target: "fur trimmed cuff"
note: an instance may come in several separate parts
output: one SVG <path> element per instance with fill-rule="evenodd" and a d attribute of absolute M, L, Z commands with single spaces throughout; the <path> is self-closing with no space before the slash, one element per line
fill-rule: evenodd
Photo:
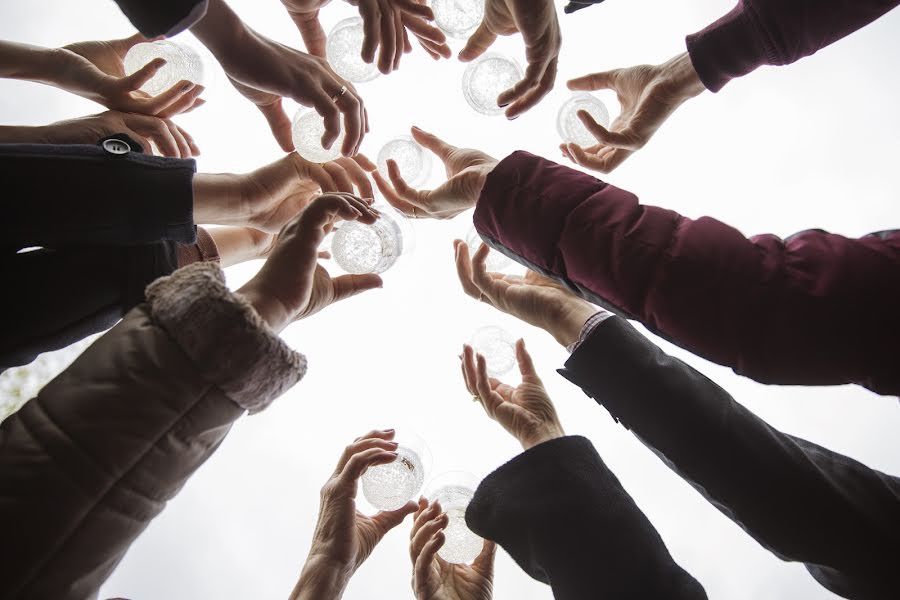
<path fill-rule="evenodd" d="M 217 386 L 235 402 L 252 414 L 261 411 L 303 377 L 307 366 L 305 357 L 289 348 L 268 326 L 246 300 L 226 287 L 221 269 L 214 263 L 203 262 L 189 265 L 147 286 L 146 294 L 151 316 L 174 340 L 195 364 L 203 377 Z"/>

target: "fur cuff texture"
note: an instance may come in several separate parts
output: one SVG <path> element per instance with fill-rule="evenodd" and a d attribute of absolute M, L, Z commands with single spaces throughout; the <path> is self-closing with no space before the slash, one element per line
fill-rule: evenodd
<path fill-rule="evenodd" d="M 268 326 L 246 300 L 226 287 L 223 272 L 215 263 L 202 262 L 189 265 L 147 286 L 146 295 L 152 318 L 170 335 L 197 367 L 203 377 L 218 387 L 236 403 L 253 414 L 266 408 L 272 401 L 298 382 L 306 373 L 306 358 L 290 349 Z"/>

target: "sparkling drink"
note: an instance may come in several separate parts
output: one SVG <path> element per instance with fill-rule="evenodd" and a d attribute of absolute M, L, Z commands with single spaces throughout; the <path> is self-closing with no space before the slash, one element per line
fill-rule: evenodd
<path fill-rule="evenodd" d="M 326 43 L 326 56 L 329 63 L 336 73 L 346 80 L 356 83 L 360 83 L 370 81 L 378 77 L 380 73 L 374 60 L 371 64 L 363 61 L 361 54 L 364 37 L 364 31 L 363 20 L 359 17 L 352 17 L 339 22 L 328 35 Z"/>
<path fill-rule="evenodd" d="M 602 101 L 591 94 L 584 92 L 580 92 L 572 95 L 560 108 L 557 119 L 557 127 L 560 137 L 567 143 L 573 143 L 583 147 L 595 146 L 599 142 L 586 127 L 577 115 L 578 111 L 583 110 L 589 114 L 601 125 L 605 128 L 609 128 L 610 120 L 608 109 Z"/>
<path fill-rule="evenodd" d="M 304 107 L 298 110 L 294 117 L 292 124 L 292 137 L 295 148 L 300 156 L 312 162 L 322 163 L 337 159 L 342 155 L 340 151 L 345 135 L 342 121 L 340 133 L 329 150 L 322 146 L 321 139 L 325 131 L 324 118 L 313 109 Z"/>
<path fill-rule="evenodd" d="M 382 147 L 377 156 L 377 165 L 380 173 L 388 173 L 387 160 L 392 159 L 396 162 L 401 175 L 405 182 L 412 187 L 417 187 L 422 184 L 428 179 L 431 169 L 431 155 L 410 136 L 403 136 L 388 142 Z"/>
<path fill-rule="evenodd" d="M 449 563 L 471 563 L 482 551 L 484 540 L 469 529 L 465 521 L 465 511 L 473 497 L 479 481 L 471 473 L 459 471 L 449 471 L 435 478 L 429 485 L 429 490 L 426 495 L 430 502 L 438 501 L 448 517 L 448 526 L 444 529 L 445 543 L 437 554 Z"/>
<path fill-rule="evenodd" d="M 486 269 L 490 272 L 497 272 L 501 271 L 509 265 L 511 261 L 507 256 L 491 248 L 485 262 Z M 466 242 L 469 249 L 470 257 L 473 256 L 484 243 L 474 226 L 473 225 L 466 237 Z"/>
<path fill-rule="evenodd" d="M 400 444 L 397 451 L 399 457 L 393 462 L 368 468 L 362 478 L 362 491 L 365 498 L 371 505 L 380 510 L 395 510 L 401 507 L 419 493 L 422 488 L 425 477 L 425 465 L 420 454 Z"/>
<path fill-rule="evenodd" d="M 510 334 L 500 327 L 496 326 L 484 326 L 475 331 L 469 343 L 475 352 L 484 356 L 486 361 L 488 374 L 493 377 L 498 377 L 507 373 L 516 365 L 516 358 L 515 341 Z"/>
<path fill-rule="evenodd" d="M 381 273 L 393 266 L 404 251 L 404 235 L 399 222 L 400 217 L 390 210 L 379 209 L 381 216 L 371 225 L 355 221 L 351 221 L 341 224 L 334 234 L 331 243 L 331 254 L 336 263 L 346 272 L 352 274 Z"/>
<path fill-rule="evenodd" d="M 442 31 L 450 37 L 458 39 L 465 39 L 476 29 L 483 19 L 484 13 L 484 0 L 431 0 L 430 4 L 435 18 L 434 22 Z"/>
<path fill-rule="evenodd" d="M 186 45 L 166 40 L 157 41 L 135 44 L 126 54 L 123 60 L 124 71 L 126 75 L 130 75 L 137 71 L 156 58 L 162 58 L 167 61 L 165 65 L 159 69 L 155 75 L 143 85 L 140 89 L 150 95 L 155 96 L 167 90 L 180 81 L 187 80 L 200 85 L 204 77 L 204 69 L 201 57 L 194 49 Z"/>
<path fill-rule="evenodd" d="M 487 115 L 497 115 L 502 113 L 504 109 L 497 104 L 497 99 L 500 94 L 510 88 L 521 80 L 524 74 L 520 66 L 514 59 L 494 53 L 489 53 L 469 64 L 464 73 L 462 86 L 464 96 L 471 107 L 478 112 Z"/>

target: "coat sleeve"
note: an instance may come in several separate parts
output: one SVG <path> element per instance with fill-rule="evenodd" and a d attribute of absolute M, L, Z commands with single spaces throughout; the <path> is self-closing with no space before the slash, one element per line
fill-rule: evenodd
<path fill-rule="evenodd" d="M 306 365 L 304 357 L 290 350 L 265 324 L 246 301 L 226 289 L 222 272 L 211 263 L 197 263 L 156 282 L 148 288 L 147 302 L 129 313 L 122 322 L 95 343 L 19 411 L 0 424 L 0 530 L 10 551 L 0 563 L 0 598 L 78 600 L 93 597 L 136 538 L 222 442 L 233 422 L 246 411 L 257 412 L 302 378 Z"/>
<path fill-rule="evenodd" d="M 4 217 L 0 222 L 0 246 L 17 249 L 33 246 L 54 247 L 61 245 L 135 245 L 168 241 L 191 244 L 197 242 L 193 217 L 193 178 L 196 164 L 193 160 L 155 157 L 132 151 L 122 155 L 111 154 L 98 145 L 72 145 L 0 144 L 0 172 L 5 188 Z"/>
<path fill-rule="evenodd" d="M 664 208 L 641 204 L 635 195 L 573 169 L 518 151 L 501 162 L 488 177 L 477 204 L 474 220 L 477 229 L 486 243 L 533 269 L 556 279 L 589 300 L 642 323 L 653 332 L 709 360 L 734 368 L 735 372 L 764 383 L 816 385 L 856 383 L 882 394 L 900 394 L 900 372 L 895 361 L 900 325 L 900 230 L 854 239 L 817 230 L 805 231 L 785 240 L 769 234 L 748 238 L 736 229 L 709 217 L 690 219 Z"/>
<path fill-rule="evenodd" d="M 695 69 L 704 85 L 713 92 L 718 92 L 729 80 L 746 75 L 762 65 L 787 65 L 812 54 L 874 21 L 900 4 L 900 0 L 740 0 L 733 10 L 701 31 L 688 36 L 686 40 L 688 51 Z"/>
<path fill-rule="evenodd" d="M 549 441 L 529 449 L 488 476 L 480 485 L 466 512 L 467 525 L 476 533 L 500 544 L 532 578 L 551 585 L 556 600 L 665 598 L 671 600 L 706 599 L 706 594 L 701 585 L 675 563 L 658 533 L 599 456 L 588 439 L 574 436 Z"/>
<path fill-rule="evenodd" d="M 598 402 L 709 501 L 766 548 L 784 560 L 802 562 L 819 582 L 838 595 L 862 599 L 889 598 L 896 589 L 896 568 L 900 554 L 900 481 L 814 443 L 780 432 L 734 401 L 727 392 L 686 364 L 665 354 L 624 320 L 613 317 L 599 324 L 572 355 L 561 373 Z"/>
<path fill-rule="evenodd" d="M 116 3 L 135 28 L 147 37 L 165 36 L 170 37 L 192 26 L 204 16 L 207 10 L 208 0 L 115 0 Z"/>

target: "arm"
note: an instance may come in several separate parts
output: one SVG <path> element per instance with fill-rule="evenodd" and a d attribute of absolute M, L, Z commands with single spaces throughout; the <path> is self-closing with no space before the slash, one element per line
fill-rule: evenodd
<path fill-rule="evenodd" d="M 894 573 L 900 551 L 900 482 L 837 453 L 776 430 L 734 401 L 723 389 L 681 361 L 666 355 L 622 319 L 610 318 L 593 329 L 570 358 L 562 374 L 594 398 L 720 510 L 781 559 L 804 562 L 819 582 L 838 594 L 861 598 L 889 597 L 896 584 Z"/>
<path fill-rule="evenodd" d="M 475 226 L 489 245 L 559 282 L 589 300 L 637 320 L 656 333 L 709 360 L 731 367 L 738 373 L 765 383 L 829 385 L 855 382 L 883 394 L 900 393 L 900 382 L 891 351 L 900 330 L 900 318 L 895 308 L 900 302 L 900 231 L 851 239 L 821 231 L 807 231 L 785 240 L 769 235 L 748 238 L 732 227 L 709 217 L 692 220 L 667 209 L 641 204 L 633 194 L 581 173 L 524 152 L 516 152 L 497 165 L 486 178 L 474 215 Z"/>
<path fill-rule="evenodd" d="M 148 37 L 154 37 L 158 36 L 171 37 L 188 28 L 204 17 L 207 10 L 208 0 L 157 0 L 151 3 L 144 0 L 114 0 L 127 18 L 142 34 Z"/>
<path fill-rule="evenodd" d="M 763 65 L 787 65 L 812 54 L 876 20 L 899 4 L 898 0 L 739 0 L 737 6 L 720 19 L 699 32 L 687 37 L 687 48 L 694 66 L 704 85 L 713 92 L 717 92 L 730 80 L 747 74 Z"/>

